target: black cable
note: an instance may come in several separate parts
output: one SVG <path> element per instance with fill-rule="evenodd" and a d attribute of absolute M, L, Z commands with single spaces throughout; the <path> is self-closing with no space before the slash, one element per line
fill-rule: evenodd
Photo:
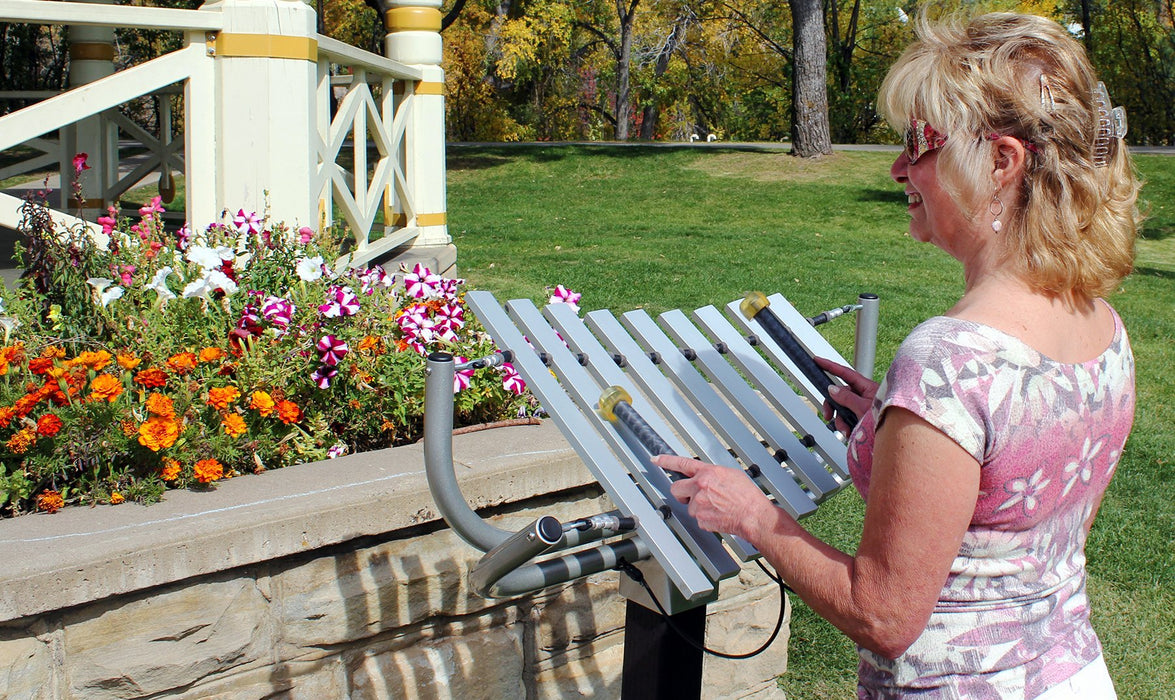
<path fill-rule="evenodd" d="M 758 655 L 765 651 L 776 639 L 782 627 L 786 609 L 783 598 L 783 590 L 791 590 L 780 579 L 767 573 L 773 580 L 777 581 L 781 588 L 781 596 L 780 609 L 776 624 L 771 634 L 764 644 L 754 651 L 738 654 L 727 653 L 707 648 L 704 644 L 699 644 L 677 627 L 668 613 L 656 597 L 646 581 L 642 572 L 622 557 L 614 567 L 627 575 L 644 589 L 664 619 L 668 627 L 692 647 L 707 654 L 725 659 L 740 660 L 747 659 Z"/>

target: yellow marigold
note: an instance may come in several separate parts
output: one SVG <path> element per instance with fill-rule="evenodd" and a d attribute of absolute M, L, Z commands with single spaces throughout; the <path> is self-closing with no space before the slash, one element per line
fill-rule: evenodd
<path fill-rule="evenodd" d="M 181 470 L 181 466 L 179 462 L 171 458 L 166 458 L 162 459 L 163 465 L 161 469 L 161 475 L 163 480 L 168 481 L 174 481 L 180 476 Z"/>
<path fill-rule="evenodd" d="M 53 366 L 47 369 L 44 376 L 54 379 L 59 379 L 67 374 L 67 367 Z"/>
<path fill-rule="evenodd" d="M 232 386 L 226 387 L 218 387 L 209 389 L 207 403 L 219 410 L 225 410 L 241 396 L 240 390 Z"/>
<path fill-rule="evenodd" d="M 36 496 L 36 505 L 37 509 L 49 513 L 54 513 L 64 506 L 64 502 L 63 498 L 59 492 L 54 490 L 47 490 Z"/>
<path fill-rule="evenodd" d="M 235 438 L 244 434 L 247 430 L 245 422 L 241 415 L 234 413 L 228 413 L 222 420 L 222 426 L 226 434 Z"/>
<path fill-rule="evenodd" d="M 173 400 L 167 396 L 157 392 L 152 392 L 148 397 L 146 403 L 147 410 L 153 415 L 174 420 L 176 415 Z"/>
<path fill-rule="evenodd" d="M 254 391 L 251 397 L 250 408 L 257 410 L 262 417 L 267 417 L 274 411 L 276 404 L 272 397 L 267 392 L 261 391 Z"/>
<path fill-rule="evenodd" d="M 301 410 L 293 401 L 283 400 L 276 404 L 277 413 L 282 422 L 286 424 L 290 424 L 298 422 L 302 416 Z"/>
<path fill-rule="evenodd" d="M 177 375 L 183 375 L 188 373 L 195 369 L 196 363 L 196 355 L 191 352 L 183 352 L 172 356 L 166 360 L 165 364 Z"/>
<path fill-rule="evenodd" d="M 180 433 L 180 426 L 174 419 L 156 416 L 150 418 L 140 426 L 138 442 L 142 445 L 156 452 L 174 445 Z"/>
<path fill-rule="evenodd" d="M 36 432 L 35 428 L 25 427 L 13 435 L 7 442 L 6 445 L 11 452 L 15 454 L 22 454 L 28 451 L 36 442 Z"/>
<path fill-rule="evenodd" d="M 94 378 L 90 385 L 91 390 L 90 399 L 93 401 L 100 401 L 105 400 L 109 402 L 114 402 L 123 391 L 123 387 L 121 383 L 117 378 L 110 375 L 102 374 Z"/>
<path fill-rule="evenodd" d="M 226 354 L 223 350 L 217 347 L 205 347 L 200 352 L 198 356 L 200 361 L 206 363 L 211 363 L 216 362 L 224 358 Z"/>
<path fill-rule="evenodd" d="M 64 348 L 56 346 L 46 346 L 41 353 L 41 357 L 55 359 L 59 359 L 64 357 L 66 353 Z"/>
<path fill-rule="evenodd" d="M 196 479 L 201 483 L 208 483 L 216 481 L 224 476 L 224 472 L 223 465 L 215 459 L 210 459 L 198 460 L 194 466 L 194 474 Z"/>
<path fill-rule="evenodd" d="M 99 351 L 87 351 L 80 353 L 69 363 L 76 366 L 83 366 L 95 372 L 100 371 L 110 364 L 111 358 L 111 354 L 103 349 Z"/>
<path fill-rule="evenodd" d="M 125 501 L 125 497 L 119 492 L 116 491 L 111 493 L 110 500 L 111 505 L 121 504 Z"/>
<path fill-rule="evenodd" d="M 133 370 L 142 362 L 141 358 L 136 357 L 133 353 L 125 352 L 119 352 L 116 356 L 116 360 L 120 367 L 129 371 Z"/>

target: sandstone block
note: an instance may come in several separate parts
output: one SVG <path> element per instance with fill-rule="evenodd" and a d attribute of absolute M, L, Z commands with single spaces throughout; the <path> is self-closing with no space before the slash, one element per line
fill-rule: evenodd
<path fill-rule="evenodd" d="M 53 696 L 52 655 L 48 640 L 36 638 L 30 630 L 23 628 L 0 628 L 0 697 L 12 700 L 48 700 Z"/>
<path fill-rule="evenodd" d="M 93 699 L 142 697 L 186 687 L 210 675 L 256 663 L 266 658 L 273 641 L 267 621 L 267 603 L 249 578 L 207 581 L 188 587 L 178 587 L 148 596 L 125 597 L 64 615 L 64 639 L 66 670 L 74 695 Z"/>
<path fill-rule="evenodd" d="M 386 650 L 371 649 L 354 657 L 348 665 L 347 676 L 351 684 L 349 697 L 353 700 L 393 698 L 407 700 L 496 700 L 526 697 L 523 630 L 520 624 L 493 627 L 461 636 L 419 643 L 406 648 Z"/>

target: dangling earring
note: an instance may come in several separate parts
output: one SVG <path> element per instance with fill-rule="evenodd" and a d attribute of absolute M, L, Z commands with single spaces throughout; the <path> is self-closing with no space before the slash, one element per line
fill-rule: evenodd
<path fill-rule="evenodd" d="M 1000 232 L 1002 228 L 1002 223 L 999 217 L 1004 213 L 1004 206 L 1002 202 L 999 198 L 997 193 L 993 195 L 993 199 L 989 206 L 989 212 L 994 216 L 991 226 L 994 232 Z"/>

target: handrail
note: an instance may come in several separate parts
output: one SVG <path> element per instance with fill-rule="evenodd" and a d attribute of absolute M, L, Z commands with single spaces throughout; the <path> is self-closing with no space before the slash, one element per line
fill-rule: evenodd
<path fill-rule="evenodd" d="M 418 81 L 423 79 L 423 72 L 420 68 L 407 65 L 366 51 L 318 33 L 317 37 L 319 57 L 325 56 L 333 62 L 349 66 L 357 67 L 389 75 L 397 79 Z"/>
<path fill-rule="evenodd" d="M 0 22 L 16 22 L 36 24 L 59 24 L 181 30 L 220 31 L 223 27 L 223 17 L 219 11 L 172 9 L 71 2 L 58 2 L 47 0 L 6 0 L 0 7 Z"/>
<path fill-rule="evenodd" d="M 203 46 L 192 45 L 100 79 L 0 118 L 0 150 L 4 150 L 38 136 L 71 124 L 86 116 L 100 112 L 189 77 L 191 70 L 190 61 L 204 57 Z"/>

